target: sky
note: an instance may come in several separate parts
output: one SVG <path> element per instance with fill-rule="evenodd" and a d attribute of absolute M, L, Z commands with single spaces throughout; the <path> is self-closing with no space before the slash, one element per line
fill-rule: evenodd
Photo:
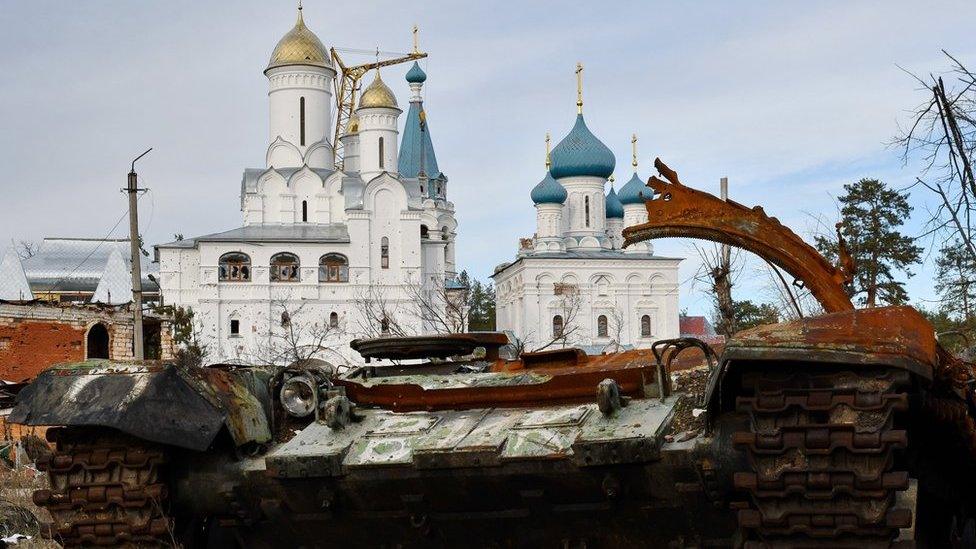
<path fill-rule="evenodd" d="M 584 111 L 589 128 L 616 153 L 618 184 L 630 179 L 630 135 L 638 134 L 640 177 L 650 177 L 654 157 L 660 157 L 690 186 L 717 193 L 720 177 L 729 177 L 731 198 L 746 205 L 759 205 L 808 240 L 818 229 L 818 219 L 833 224 L 843 185 L 865 177 L 880 178 L 894 188 L 908 187 L 920 171 L 890 144 L 925 94 L 904 70 L 924 75 L 948 68 L 942 49 L 976 67 L 976 43 L 971 39 L 976 1 L 940 2 L 938 7 L 912 2 L 496 2 L 304 0 L 305 22 L 329 46 L 359 50 L 410 51 L 412 24 L 420 25 L 420 46 L 426 53 L 425 106 L 440 168 L 449 178 L 449 198 L 455 203 L 459 225 L 458 264 L 484 281 L 498 264 L 513 259 L 519 239 L 535 232 L 535 214 L 528 193 L 544 174 L 544 135 L 551 130 L 555 144 L 572 128 L 576 108 L 575 63 L 584 63 Z M 122 237 L 126 235 L 124 184 L 131 159 L 150 147 L 154 150 L 137 164 L 141 186 L 151 189 L 140 200 L 140 229 L 149 244 L 240 227 L 239 193 L 244 168 L 263 167 L 268 142 L 267 81 L 262 72 L 275 43 L 295 23 L 294 1 L 70 1 L 2 0 L 0 4 L 0 166 L 0 244 L 51 237 Z M 691 241 L 672 239 L 654 243 L 657 254 L 687 258 L 681 268 L 680 305 L 692 313 L 711 314 L 702 286 L 693 282 L 700 263 Z M 763 299 L 769 290 L 757 261 L 746 261 L 735 298 Z M 933 301 L 931 256 L 907 285 L 913 303 Z M 905 232 L 919 235 L 932 198 L 913 189 L 914 216 L 906 222 Z M 410 93 L 402 77 L 410 65 L 387 68 L 384 77 L 405 104 Z M 347 52 L 347 62 L 365 62 L 369 57 Z"/>

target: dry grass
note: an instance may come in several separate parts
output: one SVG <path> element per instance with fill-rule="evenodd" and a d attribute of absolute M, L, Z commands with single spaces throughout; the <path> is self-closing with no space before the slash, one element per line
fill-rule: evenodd
<path fill-rule="evenodd" d="M 39 538 L 41 524 L 51 522 L 49 512 L 34 505 L 32 499 L 33 491 L 47 487 L 47 476 L 37 471 L 30 462 L 13 469 L 7 461 L 0 461 L 0 537 L 16 534 L 30 536 L 32 540 L 23 540 L 13 547 L 28 549 L 45 549 L 61 547 L 56 542 Z M 33 428 L 26 428 L 6 423 L 0 418 L 0 441 L 8 441 L 31 437 L 37 444 L 43 444 L 43 430 L 39 431 Z"/>
<path fill-rule="evenodd" d="M 32 501 L 32 491 L 47 487 L 47 477 L 30 466 L 24 466 L 14 470 L 5 464 L 0 464 L 0 533 L 7 535 L 16 533 L 29 536 L 33 539 L 19 542 L 15 547 L 29 549 L 44 549 L 61 547 L 58 543 L 40 538 L 40 524 L 52 521 L 45 509 L 37 508 Z"/>

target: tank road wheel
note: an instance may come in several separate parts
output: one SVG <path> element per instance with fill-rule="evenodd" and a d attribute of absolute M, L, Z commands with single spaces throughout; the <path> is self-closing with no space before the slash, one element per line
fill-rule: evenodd
<path fill-rule="evenodd" d="M 62 543 L 64 547 L 116 546 L 135 547 L 167 547 L 176 545 L 172 532 L 172 522 L 166 514 L 167 489 L 162 477 L 162 469 L 167 459 L 162 447 L 110 431 L 68 428 L 49 431 L 49 439 L 57 445 L 51 456 L 38 463 L 40 469 L 47 472 L 51 489 L 36 491 L 33 496 L 36 505 L 46 508 L 54 519 L 46 535 Z"/>
<path fill-rule="evenodd" d="M 749 505 L 738 511 L 739 530 L 747 548 L 811 547 L 890 547 L 899 535 L 899 529 L 912 526 L 913 510 L 896 508 L 896 495 L 910 486 L 908 472 L 897 470 L 894 452 L 907 446 L 907 432 L 901 427 L 900 415 L 909 408 L 908 390 L 911 379 L 907 372 L 884 369 L 873 370 L 797 372 L 781 366 L 778 374 L 772 369 L 743 372 L 736 408 L 749 418 L 747 429 L 733 433 L 733 444 L 746 452 L 748 468 L 734 474 L 734 488 L 749 494 Z"/>

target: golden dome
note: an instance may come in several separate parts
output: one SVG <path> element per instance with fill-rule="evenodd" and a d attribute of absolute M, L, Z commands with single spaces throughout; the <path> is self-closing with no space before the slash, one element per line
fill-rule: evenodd
<path fill-rule="evenodd" d="M 272 68 L 289 65 L 309 65 L 321 67 L 332 68 L 330 57 L 327 49 L 316 35 L 305 26 L 300 7 L 298 17 L 295 25 L 277 44 L 271 56 L 267 70 Z"/>
<path fill-rule="evenodd" d="M 392 91 L 382 80 L 378 70 L 375 79 L 362 94 L 360 102 L 360 108 L 382 107 L 387 108 L 398 108 L 396 98 Z"/>
<path fill-rule="evenodd" d="M 359 128 L 360 120 L 358 115 L 354 111 L 350 117 L 347 125 L 347 129 L 346 134 L 349 135 L 356 134 L 359 132 Z"/>

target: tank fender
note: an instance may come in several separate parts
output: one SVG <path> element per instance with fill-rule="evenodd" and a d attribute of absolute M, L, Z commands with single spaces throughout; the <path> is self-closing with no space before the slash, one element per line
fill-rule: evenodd
<path fill-rule="evenodd" d="M 40 426 L 83 426 L 112 428 L 141 439 L 199 451 L 207 449 L 225 426 L 236 445 L 268 442 L 271 438 L 269 420 L 260 398 L 252 392 L 248 373 L 208 368 L 184 368 L 163 364 L 128 364 L 103 361 L 90 361 L 80 364 L 56 366 L 44 371 L 18 395 L 17 403 L 8 418 L 11 423 Z"/>
<path fill-rule="evenodd" d="M 816 369 L 817 365 L 843 364 L 848 367 L 869 366 L 884 366 L 908 371 L 918 378 L 930 383 L 939 364 L 940 348 L 932 325 L 914 308 L 905 306 L 891 306 L 838 312 L 794 321 L 760 326 L 737 333 L 728 341 L 721 358 L 719 368 L 713 372 L 706 387 L 705 402 L 709 410 L 724 410 L 734 406 L 735 402 L 721 402 L 722 387 L 726 380 L 734 378 L 737 368 L 746 363 L 765 362 L 782 362 L 786 368 L 789 363 L 803 362 Z"/>

